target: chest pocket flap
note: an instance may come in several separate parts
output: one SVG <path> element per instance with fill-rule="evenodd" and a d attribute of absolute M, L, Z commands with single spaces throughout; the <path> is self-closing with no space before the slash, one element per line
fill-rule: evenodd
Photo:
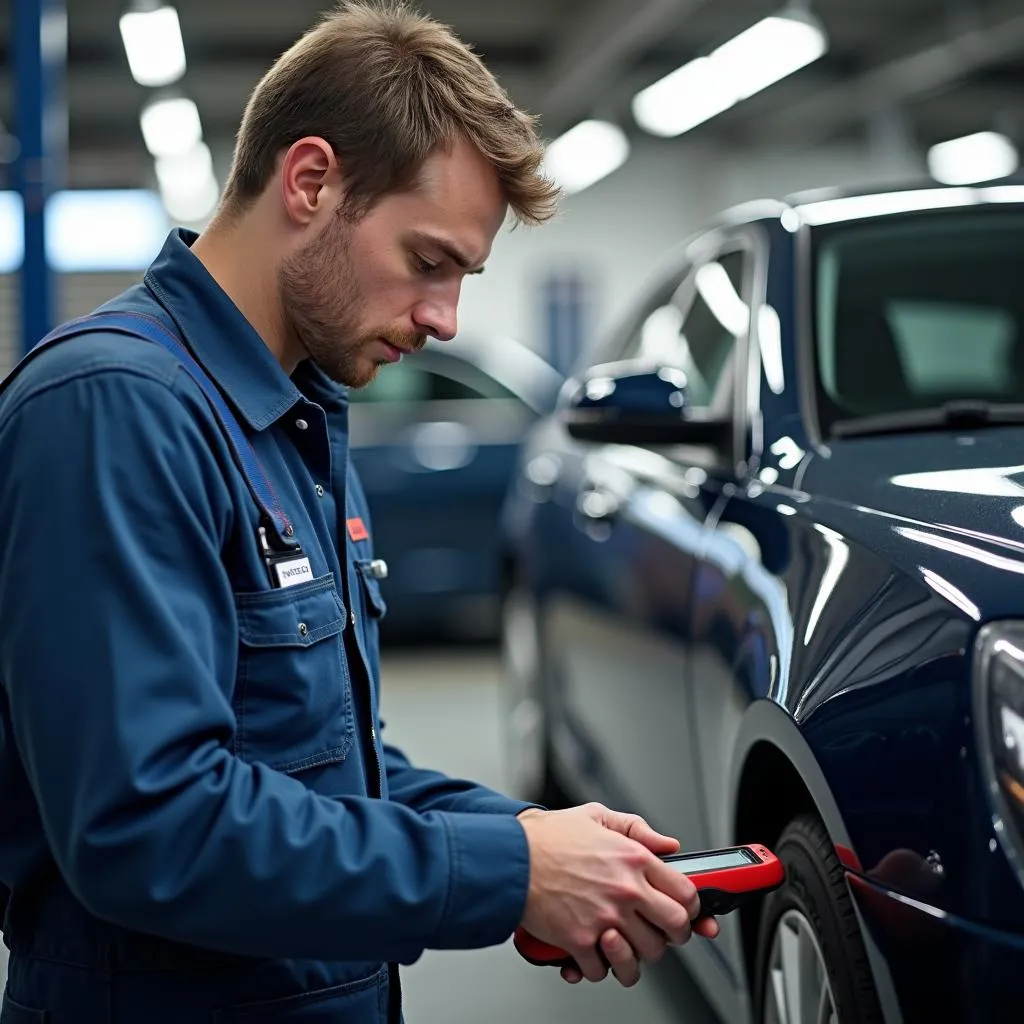
<path fill-rule="evenodd" d="M 288 588 L 235 595 L 239 632 L 238 678 L 234 702 L 237 725 L 236 743 L 238 755 L 249 762 L 261 762 L 280 771 L 295 771 L 343 759 L 351 746 L 354 732 L 350 678 L 342 638 L 347 616 L 331 575 Z"/>

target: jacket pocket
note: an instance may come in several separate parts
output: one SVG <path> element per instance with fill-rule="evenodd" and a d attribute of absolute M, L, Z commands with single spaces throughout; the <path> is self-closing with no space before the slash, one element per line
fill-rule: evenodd
<path fill-rule="evenodd" d="M 338 1024 L 349 1021 L 360 1024 L 374 1024 L 385 1021 L 387 1010 L 388 970 L 385 966 L 368 978 L 292 996 L 265 1001 L 246 1003 L 220 1009 L 213 1014 L 213 1024 L 267 1024 L 272 1021 L 276 1024 Z"/>
<path fill-rule="evenodd" d="M 333 576 L 326 576 L 292 587 L 235 595 L 240 637 L 238 676 L 234 705 L 237 722 L 236 745 L 237 754 L 248 762 L 261 762 L 279 771 L 292 772 L 344 759 L 352 745 L 354 732 L 351 683 L 341 635 L 346 623 L 345 610 L 335 588 Z"/>
<path fill-rule="evenodd" d="M 47 1011 L 32 1010 L 15 1002 L 8 994 L 4 992 L 0 1017 L 0 1024 L 45 1024 L 50 1019 Z"/>

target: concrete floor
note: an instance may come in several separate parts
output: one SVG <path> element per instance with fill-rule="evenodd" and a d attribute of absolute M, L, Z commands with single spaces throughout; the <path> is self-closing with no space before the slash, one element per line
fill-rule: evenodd
<path fill-rule="evenodd" d="M 678 994 L 670 1001 L 665 989 L 647 976 L 634 988 L 626 990 L 610 979 L 600 984 L 567 985 L 554 970 L 539 969 L 526 964 L 509 943 L 500 947 L 468 952 L 430 952 L 403 973 L 407 1024 L 519 1024 L 528 1020 L 540 1024 L 621 1024 L 705 1024 L 711 1019 L 705 1004 L 681 1009 Z M 401 746 L 413 761 L 503 790 L 504 778 L 499 713 L 498 658 L 488 650 L 396 651 L 383 657 L 383 713 L 388 740 Z"/>

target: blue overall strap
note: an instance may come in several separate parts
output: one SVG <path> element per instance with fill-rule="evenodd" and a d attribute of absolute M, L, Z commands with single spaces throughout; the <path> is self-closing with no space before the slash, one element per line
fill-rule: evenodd
<path fill-rule="evenodd" d="M 250 441 L 243 431 L 220 391 L 174 331 L 160 319 L 143 313 L 124 311 L 111 311 L 90 314 L 68 322 L 54 330 L 33 347 L 21 365 L 55 344 L 81 334 L 98 331 L 118 333 L 148 340 L 159 345 L 180 360 L 185 369 L 203 391 L 215 414 L 254 499 L 266 518 L 275 528 L 279 538 L 292 538 L 294 530 L 286 515 Z M 0 391 L 14 377 L 13 372 L 0 386 Z"/>

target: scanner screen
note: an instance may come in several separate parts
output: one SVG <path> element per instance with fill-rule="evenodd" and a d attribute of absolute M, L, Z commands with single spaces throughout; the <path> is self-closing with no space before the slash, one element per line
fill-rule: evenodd
<path fill-rule="evenodd" d="M 671 866 L 680 873 L 689 874 L 745 866 L 759 862 L 745 850 L 737 849 L 703 855 L 699 854 L 668 862 Z"/>

